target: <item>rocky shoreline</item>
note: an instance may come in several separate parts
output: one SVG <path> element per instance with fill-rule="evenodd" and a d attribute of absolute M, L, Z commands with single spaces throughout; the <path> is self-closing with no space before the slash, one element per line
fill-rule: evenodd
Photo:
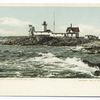
<path fill-rule="evenodd" d="M 3 45 L 19 45 L 23 46 L 34 45 L 40 45 L 55 46 L 74 46 L 86 44 L 90 42 L 90 40 L 81 38 L 73 38 L 61 37 L 57 38 L 55 37 L 41 36 L 27 37 L 29 36 L 26 37 L 14 39 L 13 39 L 5 40 L 7 41 L 0 43 Z"/>
<path fill-rule="evenodd" d="M 100 47 L 100 41 L 92 41 L 89 43 L 84 44 L 81 46 L 85 47 L 88 47 L 93 48 Z"/>
<path fill-rule="evenodd" d="M 96 40 L 92 41 L 89 43 L 84 44 L 81 46 L 83 46 L 85 50 L 90 51 L 92 53 L 100 53 L 100 41 L 94 41 Z"/>

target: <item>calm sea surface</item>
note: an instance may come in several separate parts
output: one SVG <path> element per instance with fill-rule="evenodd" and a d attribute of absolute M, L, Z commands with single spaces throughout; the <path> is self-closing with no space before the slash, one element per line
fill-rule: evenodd
<path fill-rule="evenodd" d="M 98 66 L 91 67 L 87 64 L 84 63 L 83 60 L 87 60 L 91 62 L 96 62 L 96 63 L 100 62 L 100 54 L 87 54 L 83 52 L 73 52 L 69 49 L 71 49 L 74 47 L 61 46 L 55 47 L 57 46 L 22 46 L 4 45 L 0 45 L 0 78 L 99 78 L 99 76 L 95 76 L 94 73 L 97 70 L 99 70 Z M 7 39 L 7 36 L 6 38 L 2 38 L 1 41 L 3 41 Z"/>

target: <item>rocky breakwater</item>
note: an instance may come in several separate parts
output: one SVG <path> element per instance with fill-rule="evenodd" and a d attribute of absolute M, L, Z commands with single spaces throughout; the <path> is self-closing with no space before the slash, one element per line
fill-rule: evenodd
<path fill-rule="evenodd" d="M 85 44 L 82 45 L 87 52 L 88 50 L 88 54 L 97 54 L 97 57 L 100 53 L 100 41 L 98 40 L 93 40 L 89 43 Z M 93 61 L 84 60 L 82 61 L 92 67 L 93 67 L 97 66 L 99 69 L 94 72 L 96 73 L 93 73 L 97 76 L 100 76 L 100 62 L 98 58 L 98 62 L 96 62 L 96 60 L 98 57 Z"/>
<path fill-rule="evenodd" d="M 91 67 L 98 67 L 98 71 L 97 69 L 94 73 L 94 75 L 99 76 L 100 76 L 100 62 L 98 61 L 92 61 L 91 59 L 91 61 L 84 59 L 83 62 L 87 64 Z M 98 58 L 98 60 L 99 60 L 99 59 Z"/>
<path fill-rule="evenodd" d="M 5 40 L 7 41 L 0 43 L 3 45 L 20 45 L 24 46 L 29 45 L 40 45 L 55 46 L 75 46 L 87 43 L 91 42 L 90 41 L 86 39 L 78 38 L 74 38 L 60 37 L 59 38 L 55 37 L 40 36 L 36 36 L 32 37 L 26 37 L 14 39 Z"/>
<path fill-rule="evenodd" d="M 88 51 L 92 54 L 96 53 L 100 53 L 100 41 L 92 40 L 91 42 L 81 45 L 85 48 L 84 49 Z"/>

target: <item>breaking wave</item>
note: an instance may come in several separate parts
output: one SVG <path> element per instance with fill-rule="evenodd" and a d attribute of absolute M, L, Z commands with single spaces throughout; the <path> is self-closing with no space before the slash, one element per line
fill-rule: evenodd
<path fill-rule="evenodd" d="M 96 67 L 90 67 L 86 64 L 81 61 L 82 60 L 75 57 L 71 58 L 69 58 L 69 57 L 65 59 L 61 59 L 56 57 L 54 54 L 50 53 L 44 53 L 41 52 L 37 54 L 41 56 L 38 57 L 30 58 L 24 61 L 21 62 L 25 62 L 29 63 L 32 62 L 32 64 L 37 65 L 38 63 L 38 66 L 42 66 L 42 70 L 48 70 L 50 74 L 49 76 L 50 78 L 50 76 L 55 77 L 55 73 L 56 74 L 60 75 L 60 71 L 62 74 L 64 70 L 64 74 L 65 73 L 63 77 L 67 77 L 68 76 L 69 78 L 69 72 L 70 74 L 70 78 L 72 73 L 72 77 L 74 77 L 78 76 L 77 75 L 75 76 L 75 73 L 77 73 L 78 73 L 82 75 L 83 77 L 83 73 L 85 76 L 85 74 L 89 76 L 87 77 L 92 77 L 94 76 L 94 72 L 99 69 Z M 49 75 L 45 76 L 48 77 L 48 76 Z M 74 72 L 74 76 L 73 74 Z"/>

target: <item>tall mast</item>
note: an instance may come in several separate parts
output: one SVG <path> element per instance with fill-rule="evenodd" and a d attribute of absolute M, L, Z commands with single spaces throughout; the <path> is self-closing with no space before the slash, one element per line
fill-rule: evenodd
<path fill-rule="evenodd" d="M 54 23 L 54 29 L 53 30 L 55 34 L 55 11 L 54 13 L 54 20 L 53 25 Z"/>

